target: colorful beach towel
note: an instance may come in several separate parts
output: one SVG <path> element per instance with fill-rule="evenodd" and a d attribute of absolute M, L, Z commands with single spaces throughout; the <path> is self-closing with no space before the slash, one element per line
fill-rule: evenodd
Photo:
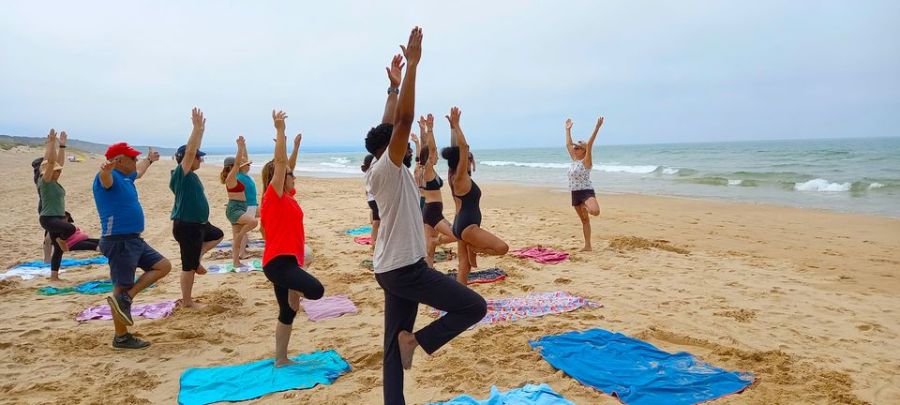
<path fill-rule="evenodd" d="M 248 241 L 248 248 L 256 249 L 260 249 L 264 248 L 265 244 L 264 239 L 254 239 Z M 231 240 L 224 240 L 217 245 L 216 245 L 215 249 L 231 249 L 233 244 Z"/>
<path fill-rule="evenodd" d="M 693 404 L 700 403 L 743 391 L 753 382 L 754 377 L 751 373 L 730 372 L 694 358 L 691 354 L 683 352 L 671 354 L 660 350 L 651 344 L 621 334 L 599 329 L 593 329 L 582 332 L 575 331 L 551 336 L 545 336 L 529 343 L 534 348 L 539 348 L 544 359 L 554 367 L 561 370 L 581 383 L 617 397 L 624 403 L 632 405 L 659 404 Z"/>
<path fill-rule="evenodd" d="M 290 359 L 299 364 L 278 368 L 274 367 L 274 358 L 236 365 L 204 368 L 190 368 L 184 371 L 180 378 L 180 389 L 177 403 L 184 405 L 207 404 L 226 401 L 233 402 L 254 399 L 272 393 L 296 389 L 308 389 L 320 384 L 328 385 L 352 368 L 334 349 L 298 355 Z"/>
<path fill-rule="evenodd" d="M 560 394 L 556 392 L 547 384 L 528 384 L 520 388 L 517 388 L 501 393 L 496 386 L 492 386 L 489 398 L 482 400 L 478 400 L 468 395 L 461 395 L 446 402 L 434 403 L 431 405 L 502 405 L 506 404 L 525 405 L 575 405 L 574 402 L 567 400 Z"/>
<path fill-rule="evenodd" d="M 13 277 L 19 277 L 24 280 L 29 280 L 38 277 L 50 277 L 50 264 L 39 261 L 32 261 L 19 264 L 9 269 L 7 272 L 0 274 L 0 280 L 4 280 Z M 85 266 L 97 264 L 98 265 L 103 265 L 108 263 L 107 257 L 102 256 L 82 259 L 70 258 L 66 258 L 62 259 L 61 264 L 60 274 L 65 273 L 66 268 Z"/>
<path fill-rule="evenodd" d="M 36 292 L 41 295 L 53 295 L 82 294 L 94 295 L 108 293 L 113 290 L 113 283 L 109 280 L 99 280 L 95 281 L 90 281 L 71 287 L 58 288 L 52 287 L 43 287 Z"/>
<path fill-rule="evenodd" d="M 312 300 L 302 299 L 300 303 L 303 307 L 308 317 L 312 321 L 318 321 L 338 317 L 347 313 L 357 313 L 358 309 L 346 295 L 339 295 L 324 297 L 318 300 Z"/>
<path fill-rule="evenodd" d="M 573 311 L 583 307 L 597 308 L 603 306 L 585 298 L 572 295 L 563 291 L 534 293 L 519 297 L 492 299 L 486 299 L 487 307 L 487 315 L 475 325 L 485 325 L 517 320 L 532 317 L 538 317 L 550 314 L 556 314 Z M 432 314 L 443 316 L 445 312 L 432 309 Z"/>
<path fill-rule="evenodd" d="M 206 265 L 206 267 L 208 274 L 240 273 L 254 271 L 262 271 L 262 263 L 260 259 L 255 259 L 243 262 L 244 266 L 235 268 L 232 262 L 215 263 Z"/>
<path fill-rule="evenodd" d="M 372 238 L 369 236 L 359 236 L 354 238 L 354 242 L 361 245 L 371 245 L 372 243 Z"/>
<path fill-rule="evenodd" d="M 171 315 L 175 308 L 176 304 L 175 300 L 162 301 L 162 302 L 146 304 L 137 304 L 133 306 L 131 312 L 132 316 L 141 316 L 148 319 L 158 319 L 167 317 Z M 111 308 L 107 305 L 101 305 L 88 308 L 76 315 L 76 320 L 82 322 L 92 320 L 112 320 Z"/>
<path fill-rule="evenodd" d="M 359 236 L 371 234 L 372 230 L 371 226 L 369 225 L 365 225 L 367 226 L 363 226 L 356 228 L 350 229 L 344 232 L 348 235 L 355 236 Z"/>
<path fill-rule="evenodd" d="M 538 247 L 524 248 L 508 252 L 513 256 L 521 258 L 530 258 L 541 264 L 556 264 L 566 260 L 569 255 L 565 252 L 537 246 Z"/>
<path fill-rule="evenodd" d="M 469 273 L 467 279 L 467 284 L 479 284 L 497 282 L 505 279 L 507 275 L 503 270 L 495 267 L 489 269 L 472 272 Z M 454 269 L 447 273 L 448 276 L 455 278 L 457 277 L 457 273 Z"/>

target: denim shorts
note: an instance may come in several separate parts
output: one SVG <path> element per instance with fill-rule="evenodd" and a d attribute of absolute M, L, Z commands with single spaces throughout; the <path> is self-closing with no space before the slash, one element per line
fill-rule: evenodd
<path fill-rule="evenodd" d="M 136 234 L 122 235 L 107 236 L 100 239 L 99 248 L 102 254 L 108 258 L 110 270 L 110 277 L 114 285 L 127 288 L 134 285 L 136 268 L 140 268 L 145 271 L 151 270 L 153 266 L 166 258 L 149 246 L 137 233 Z"/>

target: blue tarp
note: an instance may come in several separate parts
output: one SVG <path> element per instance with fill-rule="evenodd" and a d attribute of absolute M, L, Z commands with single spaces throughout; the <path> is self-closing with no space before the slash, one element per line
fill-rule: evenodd
<path fill-rule="evenodd" d="M 527 405 L 576 405 L 554 391 L 549 385 L 545 384 L 536 385 L 534 384 L 529 384 L 520 388 L 516 388 L 502 393 L 494 386 L 491 387 L 491 392 L 489 398 L 484 400 L 478 400 L 468 395 L 461 395 L 446 402 L 435 403 L 431 405 L 502 405 L 506 404 Z"/>
<path fill-rule="evenodd" d="M 107 264 L 109 260 L 104 256 L 98 256 L 90 258 L 83 259 L 65 258 L 61 260 L 61 268 L 84 266 L 94 264 Z M 24 267 L 33 268 L 50 268 L 50 264 L 42 261 L 33 261 L 29 262 L 21 263 L 11 268 L 12 269 Z"/>
<path fill-rule="evenodd" d="M 372 230 L 371 226 L 367 225 L 345 231 L 346 235 L 357 236 L 366 235 L 371 234 Z"/>
<path fill-rule="evenodd" d="M 180 378 L 179 404 L 187 405 L 242 401 L 256 398 L 272 393 L 296 389 L 307 389 L 319 384 L 329 385 L 341 375 L 350 370 L 350 366 L 335 350 L 328 350 L 299 355 L 291 359 L 300 364 L 278 368 L 274 367 L 274 358 L 243 364 L 227 366 L 203 368 L 191 368 L 184 371 Z"/>
<path fill-rule="evenodd" d="M 752 374 L 726 371 L 703 362 L 684 352 L 671 354 L 660 350 L 651 344 L 618 333 L 614 333 L 601 329 L 593 329 L 582 332 L 575 331 L 553 336 L 545 336 L 530 343 L 533 348 L 540 348 L 540 353 L 548 363 L 584 384 L 619 398 L 624 403 L 633 405 L 652 404 L 664 404 L 671 405 L 700 403 L 742 391 L 752 383 L 754 378 Z"/>

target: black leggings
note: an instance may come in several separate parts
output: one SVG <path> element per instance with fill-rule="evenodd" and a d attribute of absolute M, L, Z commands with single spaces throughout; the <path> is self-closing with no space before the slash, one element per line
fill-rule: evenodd
<path fill-rule="evenodd" d="M 320 299 L 324 294 L 324 288 L 318 280 L 300 267 L 295 256 L 287 255 L 281 255 L 272 259 L 263 266 L 264 275 L 273 283 L 275 294 L 279 307 L 279 314 L 278 319 L 282 324 L 291 325 L 297 312 L 289 306 L 289 290 L 295 290 L 301 292 L 305 298 L 312 300 Z"/>
<path fill-rule="evenodd" d="M 94 251 L 98 250 L 99 239 L 86 239 L 78 242 L 69 248 L 70 251 Z"/>
<path fill-rule="evenodd" d="M 76 232 L 75 226 L 67 221 L 65 216 L 39 216 L 39 224 L 48 232 L 52 246 L 51 267 L 51 271 L 55 272 L 59 271 L 63 252 L 56 242 L 57 238 L 66 239 Z"/>

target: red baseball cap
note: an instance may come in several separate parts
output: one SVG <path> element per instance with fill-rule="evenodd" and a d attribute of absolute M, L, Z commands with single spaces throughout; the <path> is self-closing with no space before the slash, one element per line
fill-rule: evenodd
<path fill-rule="evenodd" d="M 109 146 L 105 154 L 106 159 L 111 159 L 117 156 L 121 155 L 125 155 L 132 158 L 137 156 L 141 154 L 141 152 L 135 149 L 130 146 L 125 142 L 120 142 Z"/>

